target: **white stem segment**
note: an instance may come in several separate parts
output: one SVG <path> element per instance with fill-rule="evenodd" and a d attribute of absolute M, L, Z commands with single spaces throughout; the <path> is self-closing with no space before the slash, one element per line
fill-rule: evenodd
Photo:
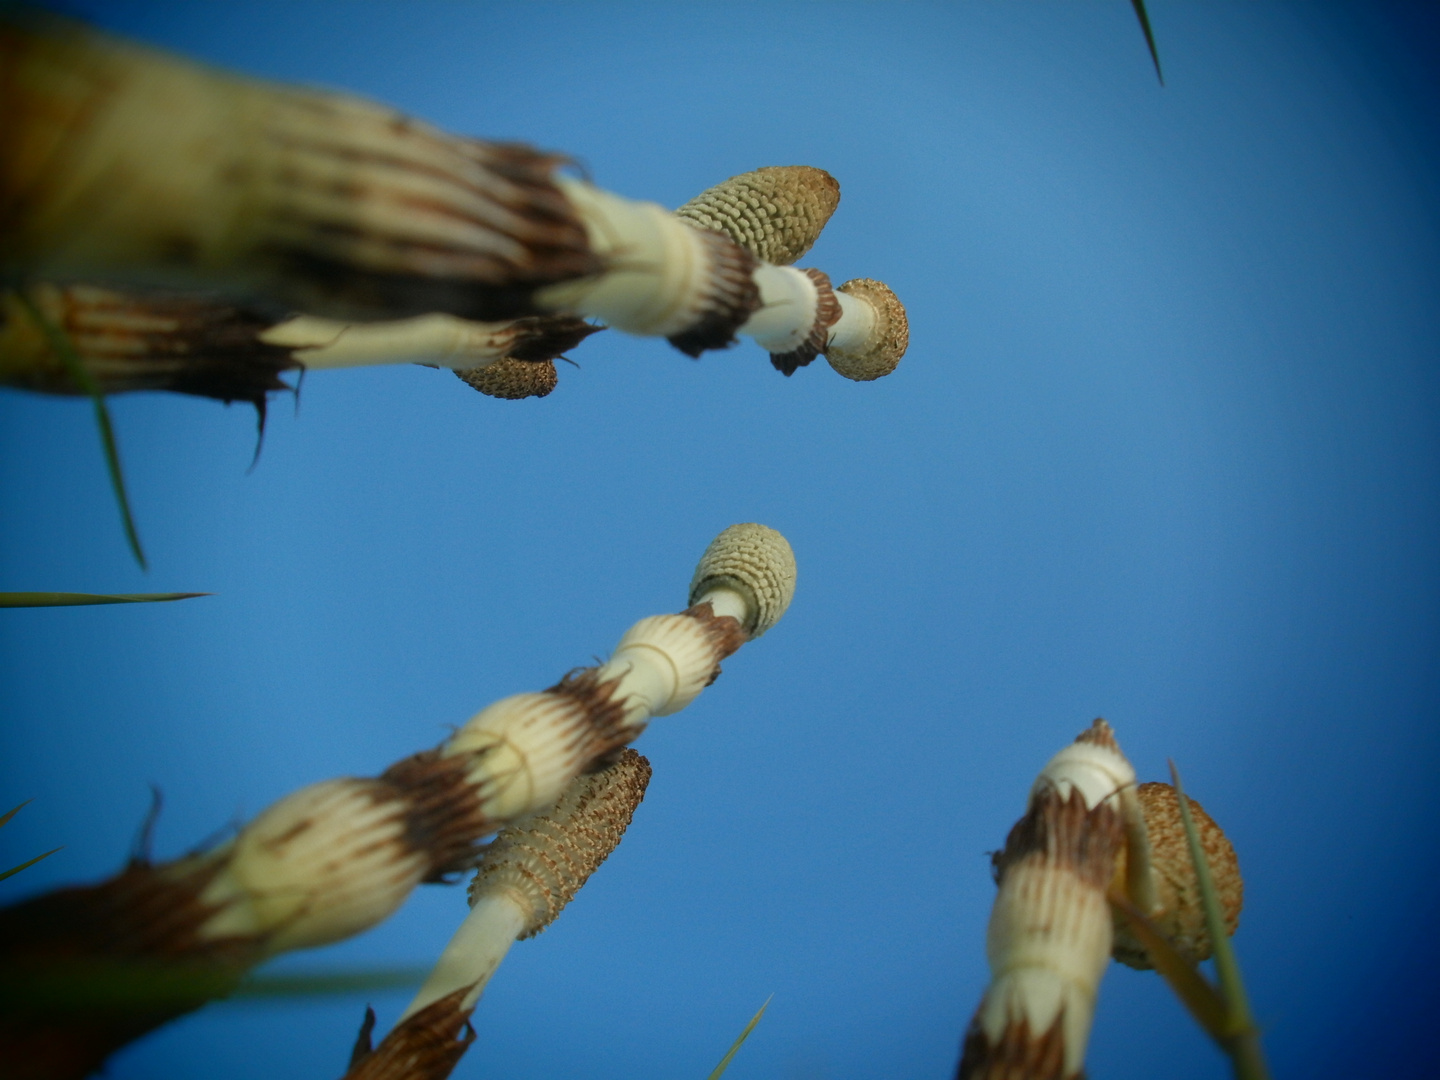
<path fill-rule="evenodd" d="M 814 326 L 819 299 L 817 287 L 804 272 L 791 267 L 761 264 L 754 272 L 753 277 L 760 290 L 761 306 L 738 331 L 752 337 L 760 347 L 771 353 L 787 353 L 797 348 L 807 340 Z"/>
<path fill-rule="evenodd" d="M 1112 922 L 1106 894 L 1125 835 L 1119 794 L 1134 787 L 1134 773 L 1102 719 L 1048 762 L 1034 784 L 1025 816 L 1014 826 L 996 862 L 999 887 L 987 932 L 986 947 L 992 978 L 965 1040 L 959 1080 L 1010 1074 L 1004 1063 L 1047 1061 L 1045 1076 L 1072 1080 L 1081 1076 L 1100 981 L 1112 949 Z"/>
<path fill-rule="evenodd" d="M 261 342 L 295 349 L 294 358 L 308 369 L 338 368 L 412 362 L 464 370 L 482 368 L 508 355 L 515 342 L 514 322 L 485 323 L 469 321 L 443 314 L 430 314 L 409 319 L 369 323 L 350 323 L 305 315 L 297 316 L 268 329 L 260 335 Z"/>
<path fill-rule="evenodd" d="M 875 322 L 875 310 L 865 299 L 837 290 L 836 298 L 841 306 L 841 319 L 830 328 L 826 349 L 855 350 L 863 348 L 871 336 Z"/>
<path fill-rule="evenodd" d="M 598 317 L 614 328 L 639 335 L 672 337 L 689 329 L 706 313 L 703 304 L 709 292 L 710 265 L 701 233 L 657 204 L 626 199 L 582 182 L 561 177 L 556 180 L 585 223 L 592 253 L 609 261 L 611 268 L 597 276 L 552 286 L 536 294 L 537 302 L 550 309 Z"/>
<path fill-rule="evenodd" d="M 460 1005 L 462 1010 L 472 1008 L 511 947 L 524 930 L 529 918 L 529 905 L 510 891 L 499 891 L 480 897 L 444 950 L 425 982 L 400 1017 L 401 1021 L 433 1002 L 467 986 L 472 987 Z"/>
<path fill-rule="evenodd" d="M 504 829 L 486 851 L 470 890 L 472 910 L 446 949 L 436 967 L 406 1011 L 406 1017 L 459 990 L 467 990 L 461 1009 L 471 1008 L 514 940 L 535 935 L 551 923 L 619 844 L 646 789 L 651 773 L 648 761 L 629 748 L 605 769 L 576 778 L 552 807 Z"/>

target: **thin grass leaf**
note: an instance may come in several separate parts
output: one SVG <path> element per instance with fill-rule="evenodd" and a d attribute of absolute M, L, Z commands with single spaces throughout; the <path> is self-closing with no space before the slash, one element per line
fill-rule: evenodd
<path fill-rule="evenodd" d="M 1223 1047 L 1229 1036 L 1227 1024 L 1229 1014 L 1224 997 L 1200 973 L 1197 968 L 1172 945 L 1149 918 L 1144 915 L 1123 895 L 1112 891 L 1108 897 L 1112 907 L 1122 915 L 1134 935 L 1145 947 L 1157 973 L 1161 975 L 1195 1020 L 1211 1038 Z"/>
<path fill-rule="evenodd" d="M 329 996 L 416 987 L 421 985 L 429 973 L 428 968 L 410 967 L 323 972 L 301 972 L 251 976 L 241 983 L 228 1000 L 257 1000 L 281 998 Z"/>
<path fill-rule="evenodd" d="M 718 1080 L 726 1070 L 740 1048 L 757 1025 L 773 997 L 773 993 L 754 1015 L 716 1067 L 706 1080 Z"/>
<path fill-rule="evenodd" d="M 1225 1046 L 1238 1080 L 1269 1080 L 1268 1070 L 1233 947 L 1226 930 L 1221 906 L 1209 866 L 1204 854 L 1177 768 L 1172 760 L 1169 765 L 1191 856 L 1196 871 L 1208 933 L 1213 944 L 1216 973 L 1227 1009 Z"/>
<path fill-rule="evenodd" d="M 91 397 L 110 479 L 119 507 L 126 536 L 133 555 L 142 569 L 148 569 L 129 504 L 112 425 L 103 393 L 83 364 L 64 331 L 50 322 L 23 289 L 16 292 L 19 302 L 35 322 L 62 361 L 75 384 Z"/>
<path fill-rule="evenodd" d="M 0 960 L 0 1010 L 23 1006 L 64 1010 L 113 1012 L 119 1014 L 190 1007 L 211 1000 L 252 1001 L 326 997 L 420 986 L 429 970 L 417 967 L 321 972 L 301 972 L 240 978 L 237 969 L 222 963 L 60 958 L 46 963 L 42 970 L 31 964 L 11 966 Z"/>
<path fill-rule="evenodd" d="M 0 816 L 0 827 L 2 827 L 15 817 L 16 814 L 33 800 L 26 800 L 2 816 Z"/>
<path fill-rule="evenodd" d="M 165 602 L 212 595 L 204 592 L 188 592 L 141 594 L 100 594 L 57 592 L 0 592 L 0 608 L 70 606 L 152 602 Z"/>
<path fill-rule="evenodd" d="M 1150 22 L 1144 0 L 1132 0 L 1132 5 L 1141 27 L 1161 86 L 1164 87 L 1164 79 Z"/>
<path fill-rule="evenodd" d="M 44 853 L 16 866 L 4 871 L 0 871 L 0 882 L 37 863 L 43 859 L 63 849 L 63 846 Z"/>
<path fill-rule="evenodd" d="M 62 849 L 63 845 L 35 857 L 25 862 L 0 873 L 0 882 L 14 875 Z M 9 823 L 15 816 L 22 809 L 32 800 L 27 800 L 0 816 L 0 828 Z"/>

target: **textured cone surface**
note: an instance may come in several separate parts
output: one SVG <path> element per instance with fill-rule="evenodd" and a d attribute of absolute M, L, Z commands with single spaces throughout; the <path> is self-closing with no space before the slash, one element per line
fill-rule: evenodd
<path fill-rule="evenodd" d="M 549 925 L 620 842 L 649 783 L 651 768 L 646 758 L 627 747 L 609 767 L 575 779 L 553 807 L 501 831 L 488 848 L 471 887 L 472 904 L 478 896 L 504 889 L 524 897 L 531 914 L 520 938 L 532 937 Z"/>
<path fill-rule="evenodd" d="M 1187 843 L 1175 788 L 1165 783 L 1148 783 L 1138 786 L 1137 794 L 1143 810 L 1157 877 L 1157 890 L 1163 911 L 1152 919 L 1162 933 L 1181 954 L 1196 963 L 1209 958 L 1214 950 L 1206 924 L 1197 878 Z M 1228 934 L 1235 932 L 1243 902 L 1243 885 L 1236 854 L 1228 838 L 1198 802 L 1190 797 L 1189 802 L 1203 850 L 1213 876 Z M 1115 921 L 1114 959 L 1141 970 L 1153 968 L 1145 947 L 1130 933 L 1127 922 L 1117 917 Z M 1123 850 L 1117 864 L 1115 885 L 1123 887 L 1126 862 Z"/>
<path fill-rule="evenodd" d="M 744 629 L 751 638 L 760 637 L 781 618 L 793 598 L 797 571 L 793 551 L 784 536 L 774 529 L 754 523 L 732 525 L 716 537 L 702 557 L 692 580 L 689 602 L 693 605 L 708 592 L 717 588 L 734 589 L 749 600 L 750 612 Z"/>
<path fill-rule="evenodd" d="M 852 279 L 838 287 L 838 291 L 867 301 L 875 311 L 874 327 L 866 342 L 854 349 L 831 348 L 826 353 L 827 359 L 834 370 L 846 378 L 858 381 L 872 381 L 892 372 L 906 353 L 909 341 L 908 320 L 904 306 L 889 287 L 874 279 Z"/>
<path fill-rule="evenodd" d="M 805 166 L 766 167 L 734 177 L 701 193 L 676 211 L 677 215 L 700 227 L 723 232 L 762 261 L 782 265 L 792 264 L 812 247 L 841 199 L 838 182 L 824 170 Z"/>
<path fill-rule="evenodd" d="M 558 384 L 558 374 L 553 360 L 527 361 L 506 357 L 480 368 L 456 371 L 456 375 L 473 388 L 491 397 L 515 400 L 548 395 Z"/>

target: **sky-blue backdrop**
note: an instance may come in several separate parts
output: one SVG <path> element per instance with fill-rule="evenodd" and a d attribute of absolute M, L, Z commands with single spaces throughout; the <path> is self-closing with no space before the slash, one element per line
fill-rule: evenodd
<path fill-rule="evenodd" d="M 1435 19 L 1421 8 L 1153 4 L 1167 87 L 1159 87 L 1126 2 L 1041 5 L 79 4 L 105 27 L 258 75 L 356 90 L 458 131 L 537 143 L 576 155 L 605 188 L 673 206 L 730 175 L 766 164 L 812 164 L 839 178 L 844 201 L 805 265 L 888 281 L 909 307 L 913 345 L 895 376 L 850 384 L 819 363 L 784 380 L 752 344 L 693 363 L 660 343 L 605 333 L 583 344 L 550 399 L 513 403 L 480 397 L 448 373 L 408 366 L 310 375 L 298 408 L 278 398 L 255 472 L 253 415 L 199 399 L 137 394 L 111 404 L 151 571 L 141 575 L 125 551 L 86 404 L 0 392 L 0 589 L 215 592 L 182 605 L 0 612 L 0 803 L 35 800 L 0 837 L 0 864 L 64 843 L 63 852 L 0 887 L 0 900 L 115 870 L 157 783 L 167 798 L 157 849 L 171 856 L 299 786 L 334 775 L 375 773 L 502 695 L 541 687 L 610 647 L 635 618 L 681 607 L 695 557 L 725 524 L 758 519 L 790 537 L 801 572 L 791 613 L 682 715 L 658 721 L 639 743 L 656 776 L 623 846 L 549 932 L 515 948 L 485 997 L 462 1077 L 702 1078 L 766 996 L 774 1003 L 730 1075 L 781 1080 L 947 1077 L 986 976 L 982 940 L 993 892 L 985 852 L 1000 845 L 1042 763 L 1098 714 L 1111 720 L 1143 779 L 1161 779 L 1169 755 L 1238 846 L 1248 895 L 1237 943 L 1277 1077 L 1431 1076 L 1436 963 L 1440 572 L 1440 222 Z M 327 1077 L 341 1072 L 365 999 L 212 1006 L 115 1059 L 113 1079 Z M 1116 967 L 1105 977 L 1089 1060 L 1095 1077 L 1221 1078 L 1226 1068 L 1154 976 Z M 464 912 L 460 890 L 427 887 L 380 930 L 277 968 L 429 963 Z M 408 995 L 370 995 L 388 1025 Z"/>

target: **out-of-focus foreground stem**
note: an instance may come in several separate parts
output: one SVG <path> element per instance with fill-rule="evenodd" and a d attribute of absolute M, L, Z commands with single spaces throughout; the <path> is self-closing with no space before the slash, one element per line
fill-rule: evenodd
<path fill-rule="evenodd" d="M 57 1080 L 85 1076 L 122 1044 L 233 989 L 252 966 L 280 952 L 326 944 L 366 930 L 392 914 L 419 882 L 445 880 L 475 864 L 479 841 L 506 825 L 551 806 L 574 779 L 617 753 L 642 732 L 651 718 L 680 711 L 719 675 L 721 661 L 775 624 L 789 604 L 795 581 L 794 555 L 781 535 L 760 525 L 739 525 L 721 532 L 699 562 L 685 612 L 644 618 L 625 633 L 607 664 L 573 671 L 549 690 L 503 698 L 477 714 L 440 747 L 401 760 L 375 778 L 340 778 L 305 787 L 266 809 L 227 844 L 161 865 L 137 857 L 119 875 L 97 885 L 62 889 L 0 910 L 0 1059 L 14 1080 Z"/>

